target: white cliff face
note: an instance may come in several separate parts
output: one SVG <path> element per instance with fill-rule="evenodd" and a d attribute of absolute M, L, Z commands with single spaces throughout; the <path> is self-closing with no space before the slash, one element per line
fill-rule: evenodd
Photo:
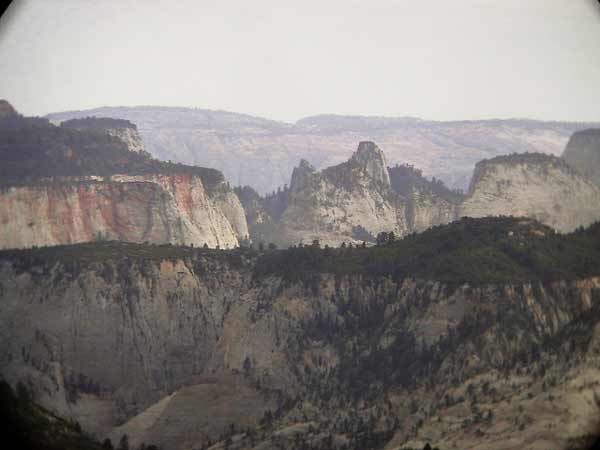
<path fill-rule="evenodd" d="M 480 162 L 476 168 L 467 197 L 460 209 L 460 216 L 478 217 L 503 215 L 508 216 L 520 216 L 533 218 L 562 232 L 569 232 L 580 226 L 586 226 L 600 219 L 600 191 L 596 185 L 571 168 L 563 161 L 557 158 L 538 154 L 508 156 Z"/>
<path fill-rule="evenodd" d="M 359 142 L 358 150 L 352 156 L 351 160 L 356 162 L 356 164 L 364 170 L 370 179 L 384 187 L 390 187 L 390 180 L 387 166 L 387 162 L 384 154 L 373 142 L 367 141 Z"/>
<path fill-rule="evenodd" d="M 189 175 L 116 175 L 104 180 L 94 180 L 93 176 L 87 179 L 45 183 L 36 185 L 6 187 L 0 194 L 0 248 L 21 248 L 35 246 L 67 244 L 101 239 L 140 242 L 204 245 L 211 247 L 234 248 L 247 234 L 244 211 L 234 194 L 223 186 L 223 192 L 214 196 L 206 190 L 200 177 Z"/>
<path fill-rule="evenodd" d="M 451 202 L 436 195 L 428 189 L 414 186 L 411 191 L 406 213 L 409 226 L 411 231 L 420 232 L 437 225 L 445 224 L 453 221 L 458 218 L 458 204 Z"/>
<path fill-rule="evenodd" d="M 383 231 L 393 231 L 400 236 L 407 231 L 404 208 L 404 200 L 391 190 L 385 159 L 380 149 L 371 142 L 363 142 L 349 161 L 343 164 L 318 172 L 305 160 L 293 172 L 288 205 L 280 221 L 285 233 L 292 242 L 310 242 L 314 239 L 320 239 L 322 244 L 337 245 L 344 241 L 357 241 L 353 237 L 356 228 L 361 227 L 373 236 Z"/>
<path fill-rule="evenodd" d="M 461 195 L 448 190 L 442 183 L 425 180 L 417 169 L 407 166 L 388 168 L 384 153 L 372 142 L 360 142 L 357 150 L 348 161 L 319 172 L 307 160 L 302 160 L 292 173 L 290 188 L 262 199 L 249 188 L 239 190 L 249 219 L 252 235 L 255 240 L 266 242 L 272 239 L 281 244 L 311 243 L 314 239 L 324 244 L 337 246 L 344 242 L 360 243 L 375 240 L 378 233 L 393 231 L 398 237 L 413 231 L 422 231 L 433 226 L 447 223 L 456 219 Z"/>
<path fill-rule="evenodd" d="M 225 217 L 231 226 L 238 240 L 245 240 L 249 239 L 249 234 L 248 225 L 244 209 L 237 195 L 228 188 L 224 188 L 220 189 L 217 189 L 216 192 L 211 193 L 210 197 L 215 206 Z"/>
<path fill-rule="evenodd" d="M 136 152 L 144 152 L 145 148 L 141 137 L 139 133 L 136 128 L 126 127 L 121 127 L 119 128 L 112 128 L 106 129 L 107 134 L 118 138 L 124 142 L 128 146 L 129 151 Z"/>

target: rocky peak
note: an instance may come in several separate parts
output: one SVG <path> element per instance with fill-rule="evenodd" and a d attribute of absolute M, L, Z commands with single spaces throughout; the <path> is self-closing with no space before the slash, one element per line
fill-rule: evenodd
<path fill-rule="evenodd" d="M 6 117 L 11 116 L 17 115 L 17 112 L 11 104 L 7 101 L 3 99 L 0 99 L 0 119 L 2 119 Z"/>
<path fill-rule="evenodd" d="M 356 151 L 351 157 L 351 161 L 358 165 L 375 181 L 385 186 L 390 186 L 390 181 L 385 156 L 381 149 L 376 144 L 371 141 L 361 141 Z"/>
<path fill-rule="evenodd" d="M 295 191 L 302 189 L 303 187 L 307 185 L 309 179 L 316 174 L 316 168 L 305 159 L 301 159 L 298 167 L 294 168 L 291 179 L 291 189 Z"/>

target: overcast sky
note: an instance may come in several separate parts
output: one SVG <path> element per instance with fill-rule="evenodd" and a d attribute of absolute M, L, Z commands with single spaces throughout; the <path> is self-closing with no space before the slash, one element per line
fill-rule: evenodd
<path fill-rule="evenodd" d="M 454 119 L 523 117 L 564 120 L 600 120 L 600 7 L 595 0 L 295 0 L 16 0 L 0 20 L 0 98 L 6 98 L 19 110 L 28 115 L 109 105 L 167 105 L 222 109 L 289 121 L 319 113 L 403 116 L 416 116 L 429 119 Z"/>

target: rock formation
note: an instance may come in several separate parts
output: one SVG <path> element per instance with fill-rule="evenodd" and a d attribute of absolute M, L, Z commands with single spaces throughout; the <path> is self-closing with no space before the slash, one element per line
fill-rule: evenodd
<path fill-rule="evenodd" d="M 230 112 L 191 108 L 141 106 L 137 107 L 110 107 L 50 114 L 49 118 L 58 121 L 89 116 L 117 117 L 130 120 L 138 125 L 148 151 L 157 158 L 219 169 L 233 185 L 250 185 L 262 196 L 289 182 L 291 174 L 301 159 L 306 159 L 319 170 L 347 161 L 360 140 L 372 140 L 383 148 L 391 165 L 408 163 L 422 169 L 426 176 L 442 179 L 448 187 L 466 190 L 476 161 L 512 152 L 538 152 L 560 155 L 573 132 L 599 125 L 592 123 L 547 122 L 528 120 L 434 121 L 405 117 L 377 117 L 324 115 L 304 118 L 294 123 L 285 123 Z"/>
<path fill-rule="evenodd" d="M 114 239 L 141 242 L 203 245 L 233 248 L 249 236 L 244 211 L 238 199 L 219 172 L 209 169 L 166 163 L 151 159 L 144 150 L 134 125 L 122 120 L 90 118 L 70 121 L 57 128 L 45 119 L 25 118 L 14 113 L 0 120 L 0 157 L 3 163 L 0 167 L 0 248 L 12 248 L 77 243 L 101 239 Z"/>
<path fill-rule="evenodd" d="M 238 191 L 245 206 L 253 240 L 258 241 L 268 239 L 281 244 L 310 243 L 314 240 L 320 240 L 321 244 L 338 245 L 342 242 L 374 241 L 378 233 L 393 231 L 398 237 L 413 231 L 421 231 L 432 226 L 449 222 L 456 218 L 456 206 L 462 197 L 450 191 L 440 183 L 432 183 L 422 177 L 420 172 L 407 166 L 388 168 L 384 153 L 373 142 L 363 141 L 347 162 L 318 171 L 307 161 L 303 159 L 293 171 L 290 186 L 262 199 L 247 187 Z"/>
<path fill-rule="evenodd" d="M 243 209 L 232 192 L 211 193 L 206 190 L 200 177 L 186 174 L 164 175 L 130 176 L 118 175 L 102 180 L 64 180 L 33 185 L 4 187 L 0 193 L 0 248 L 19 248 L 49 245 L 58 245 L 99 240 L 120 240 L 132 242 L 165 243 L 215 247 L 232 248 L 238 245 L 238 240 L 248 236 Z"/>
<path fill-rule="evenodd" d="M 588 129 L 574 133 L 571 137 L 563 153 L 562 157 L 568 164 L 600 186 L 600 129 Z"/>
<path fill-rule="evenodd" d="M 536 154 L 515 154 L 482 161 L 476 167 L 467 196 L 460 209 L 460 215 L 472 217 L 499 216 L 520 216 L 533 218 L 562 232 L 567 232 L 581 226 L 587 226 L 600 219 L 600 189 L 592 182 L 573 169 L 562 159 L 548 155 Z"/>

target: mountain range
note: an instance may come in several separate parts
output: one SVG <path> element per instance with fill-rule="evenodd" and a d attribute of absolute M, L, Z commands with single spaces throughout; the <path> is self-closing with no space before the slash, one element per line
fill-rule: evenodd
<path fill-rule="evenodd" d="M 79 111 L 49 113 L 48 118 L 56 122 L 89 116 L 120 118 L 129 120 L 137 125 L 147 150 L 158 159 L 214 168 L 221 171 L 233 186 L 251 185 L 262 196 L 288 184 L 293 170 L 303 158 L 319 170 L 342 163 L 350 157 L 359 141 L 373 141 L 383 148 L 390 164 L 409 164 L 421 169 L 426 176 L 442 179 L 448 187 L 466 190 L 475 164 L 480 160 L 510 153 L 537 152 L 560 156 L 572 133 L 583 129 L 600 127 L 600 123 L 545 122 L 525 119 L 458 121 L 440 122 L 411 118 L 323 115 L 308 117 L 291 124 L 230 112 L 191 108 L 142 106 L 138 107 L 105 107 Z"/>
<path fill-rule="evenodd" d="M 186 151 L 177 139 L 213 143 L 200 153 L 212 157 L 220 144 L 222 161 L 247 161 L 252 181 L 275 166 L 264 165 L 255 173 L 252 164 L 267 157 L 252 149 L 261 135 L 270 144 L 313 136 L 321 160 L 288 158 L 289 172 L 269 195 L 256 184 L 232 186 L 218 169 L 164 161 L 145 124 L 124 117 L 78 112 L 41 118 L 23 117 L 6 101 L 0 101 L 0 326 L 0 396 L 9 402 L 13 436 L 31 428 L 29 440 L 51 449 L 69 446 L 83 450 L 135 449 L 192 450 L 342 450 L 487 449 L 584 449 L 600 436 L 600 190 L 600 133 L 581 124 L 553 124 L 525 121 L 429 123 L 414 119 L 323 117 L 285 124 L 226 113 L 172 108 L 116 108 L 156 118 L 154 130 L 163 130 L 166 117 L 178 138 L 163 148 L 176 155 Z M 466 192 L 424 174 L 420 167 L 395 158 L 406 141 L 373 141 L 374 129 L 384 136 L 421 136 L 424 152 L 409 151 L 431 164 L 446 154 L 450 174 L 470 167 Z M 434 158 L 427 147 L 445 133 Z M 324 152 L 325 139 L 330 139 L 332 154 Z"/>

